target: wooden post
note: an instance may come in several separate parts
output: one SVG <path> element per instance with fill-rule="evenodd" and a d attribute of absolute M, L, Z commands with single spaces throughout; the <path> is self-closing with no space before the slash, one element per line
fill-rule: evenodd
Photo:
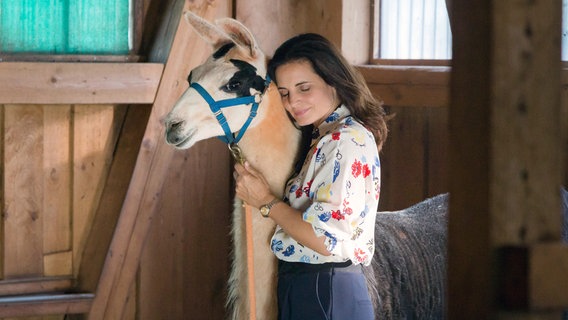
<path fill-rule="evenodd" d="M 511 314 L 527 316 L 531 311 L 540 310 L 530 319 L 540 319 L 559 314 L 559 305 L 568 306 L 568 295 L 558 292 L 553 307 L 542 301 L 551 293 L 537 290 L 555 290 L 541 283 L 565 283 L 568 271 L 556 269 L 545 272 L 552 256 L 557 261 L 564 261 L 568 251 L 560 243 L 560 209 L 559 190 L 562 174 L 562 121 L 560 103 L 560 51 L 561 1 L 482 0 L 474 3 L 470 1 L 452 1 L 451 9 L 454 48 L 450 106 L 450 194 L 448 283 L 449 319 L 474 319 L 509 318 Z M 530 265 L 527 272 L 518 272 L 527 286 L 517 286 L 514 290 L 526 290 L 519 309 L 508 311 L 503 303 L 509 293 L 502 291 L 502 283 L 519 269 L 519 263 L 508 268 L 511 249 L 520 254 L 515 258 Z M 534 274 L 535 270 L 542 270 L 543 274 Z"/>

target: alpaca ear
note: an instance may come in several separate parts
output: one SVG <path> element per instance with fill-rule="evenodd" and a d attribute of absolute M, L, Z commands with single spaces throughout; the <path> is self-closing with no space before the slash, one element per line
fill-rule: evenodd
<path fill-rule="evenodd" d="M 206 20 L 194 13 L 190 11 L 186 11 L 183 15 L 185 19 L 193 28 L 200 37 L 212 46 L 214 50 L 216 50 L 225 44 L 232 42 L 234 40 L 221 29 L 215 25 Z"/>
<path fill-rule="evenodd" d="M 248 28 L 238 21 L 234 19 L 228 18 L 222 18 L 215 21 L 215 24 L 227 34 L 232 40 L 236 44 L 240 47 L 249 51 L 251 58 L 257 58 L 260 52 L 260 49 L 255 38 Z"/>

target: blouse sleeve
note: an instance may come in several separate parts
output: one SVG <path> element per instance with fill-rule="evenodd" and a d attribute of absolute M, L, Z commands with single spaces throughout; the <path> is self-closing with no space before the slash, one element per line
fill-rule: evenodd
<path fill-rule="evenodd" d="M 313 180 L 310 187 L 310 197 L 313 203 L 304 211 L 303 219 L 311 224 L 316 234 L 325 236 L 327 248 L 332 254 L 351 259 L 356 264 L 361 263 L 368 264 L 374 251 L 374 228 L 379 192 L 380 170 L 378 155 L 374 141 L 368 137 L 367 132 L 360 132 L 351 128 L 343 129 L 321 139 L 312 157 Z"/>

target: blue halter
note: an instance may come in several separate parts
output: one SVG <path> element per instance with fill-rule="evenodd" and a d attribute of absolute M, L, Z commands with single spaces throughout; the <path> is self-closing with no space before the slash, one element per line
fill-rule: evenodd
<path fill-rule="evenodd" d="M 256 94 L 252 96 L 247 96 L 216 101 L 210 95 L 202 86 L 195 82 L 190 84 L 190 87 L 194 88 L 206 101 L 226 135 L 222 136 L 218 136 L 218 138 L 228 144 L 231 149 L 231 145 L 236 145 L 240 140 L 257 114 L 259 104 L 262 100 L 262 96 L 264 92 L 260 94 Z M 221 109 L 227 107 L 242 105 L 246 105 L 248 104 L 252 104 L 249 116 L 248 118 L 239 131 L 237 137 L 232 133 L 227 121 Z M 267 74 L 265 81 L 265 91 L 272 80 L 270 78 Z"/>

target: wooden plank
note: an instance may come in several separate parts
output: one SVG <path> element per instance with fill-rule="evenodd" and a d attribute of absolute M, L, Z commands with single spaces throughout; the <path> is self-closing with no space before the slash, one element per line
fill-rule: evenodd
<path fill-rule="evenodd" d="M 64 276 L 60 277 L 43 277 L 19 279 L 7 280 L 0 281 L 0 296 L 18 295 L 35 293 L 56 292 L 61 292 L 69 290 L 73 284 L 73 279 L 68 276 Z"/>
<path fill-rule="evenodd" d="M 192 167 L 184 172 L 183 182 L 187 189 L 187 196 L 183 198 L 183 206 L 191 209 L 190 213 L 183 216 L 186 244 L 183 253 L 187 260 L 183 270 L 194 270 L 184 275 L 184 286 L 187 302 L 183 303 L 184 313 L 188 314 L 199 308 L 202 318 L 221 319 L 227 319 L 225 305 L 228 279 L 231 266 L 231 255 L 227 253 L 232 251 L 230 234 L 232 218 L 234 191 L 231 187 L 232 168 L 232 161 L 224 143 L 215 139 L 204 143 L 198 144 L 191 149 L 184 168 Z"/>
<path fill-rule="evenodd" d="M 89 230 L 89 234 L 86 238 L 83 253 L 75 262 L 79 267 L 78 274 L 78 285 L 81 291 L 91 292 L 95 291 L 118 218 L 127 191 L 143 136 L 145 127 L 139 124 L 147 123 L 150 112 L 150 106 L 127 106 L 118 108 L 125 109 L 126 113 L 124 123 L 121 130 L 107 179 Z"/>
<path fill-rule="evenodd" d="M 43 271 L 43 164 L 43 106 L 33 105 L 18 106 L 10 105 L 5 107 L 5 157 L 4 161 L 5 177 L 4 185 L 5 189 L 4 228 L 4 247 L 5 257 L 4 264 L 5 278 L 35 275 L 41 275 Z"/>
<path fill-rule="evenodd" d="M 520 245 L 536 243 L 544 239 L 560 241 L 559 209 L 560 195 L 557 188 L 561 185 L 562 143 L 561 125 L 567 121 L 560 117 L 560 88 L 561 78 L 559 45 L 550 34 L 561 26 L 561 4 L 555 5 L 551 2 L 541 3 L 527 3 L 520 1 L 499 1 L 494 4 L 494 39 L 500 45 L 495 47 L 493 67 L 493 107 L 491 111 L 492 157 L 490 164 L 492 175 L 492 231 L 493 245 Z"/>
<path fill-rule="evenodd" d="M 434 107 L 447 107 L 449 104 L 449 83 L 450 67 L 431 67 L 409 66 L 358 66 L 357 68 L 362 74 L 366 80 L 372 92 L 379 96 L 384 101 L 386 105 L 393 106 Z"/>
<path fill-rule="evenodd" d="M 58 252 L 44 255 L 44 263 L 43 261 L 44 269 L 44 276 L 58 276 L 73 275 L 73 250 Z"/>
<path fill-rule="evenodd" d="M 45 254 L 71 250 L 71 200 L 72 196 L 71 173 L 71 131 L 71 105 L 58 105 L 56 106 L 43 107 L 44 122 L 43 157 L 44 168 L 43 177 L 43 191 L 44 197 L 43 202 L 44 218 L 43 229 L 44 234 L 43 249 Z"/>
<path fill-rule="evenodd" d="M 263 51 L 270 57 L 279 45 L 289 38 L 299 33 L 312 32 L 321 34 L 327 38 L 339 48 L 341 48 L 342 38 L 342 10 L 343 0 L 283 1 L 269 2 L 267 1 L 241 0 L 236 2 L 235 18 L 247 26 L 254 35 Z M 359 21 L 365 18 L 361 17 Z"/>
<path fill-rule="evenodd" d="M 171 163 L 171 168 L 184 168 L 182 173 L 175 169 L 169 171 L 158 204 L 160 210 L 156 212 L 153 225 L 145 245 L 140 267 L 139 306 L 139 314 L 141 318 L 153 319 L 158 318 L 178 319 L 190 314 L 197 319 L 226 319 L 224 304 L 226 300 L 228 275 L 230 264 L 230 227 L 233 190 L 229 188 L 232 168 L 226 145 L 217 139 L 197 143 L 189 150 L 176 152 Z M 172 295 L 184 299 L 171 299 Z"/>
<path fill-rule="evenodd" d="M 192 314 L 196 319 L 208 303 L 207 298 L 207 291 L 203 290 L 195 283 L 191 282 L 186 285 L 185 279 L 191 278 L 195 275 L 200 278 L 207 277 L 207 273 L 203 273 L 192 265 L 192 260 L 196 258 L 191 255 L 184 255 L 184 247 L 192 247 L 192 243 L 198 242 L 205 247 L 205 241 L 195 228 L 206 228 L 200 224 L 200 218 L 193 212 L 197 204 L 184 208 L 185 197 L 191 197 L 191 191 L 188 186 L 203 180 L 203 177 L 193 176 L 194 180 L 189 185 L 184 184 L 184 175 L 177 170 L 171 170 L 166 174 L 167 184 L 162 190 L 158 205 L 162 209 L 157 211 L 153 220 L 156 222 L 149 232 L 146 244 L 141 258 L 139 274 L 139 311 L 142 318 L 153 319 L 165 318 L 172 319 L 184 319 L 184 305 L 193 304 L 192 292 L 198 292 L 201 298 L 198 306 L 194 305 Z M 171 168 L 190 168 L 196 165 L 190 159 L 190 152 L 186 150 L 176 153 L 171 163 Z M 185 219 L 191 220 L 192 224 L 184 224 Z M 171 299 L 171 297 L 185 297 L 182 299 Z M 180 243 L 186 244 L 181 247 Z"/>
<path fill-rule="evenodd" d="M 73 203 L 73 248 L 74 260 L 78 261 L 82 255 L 85 244 L 108 174 L 111 161 L 122 121 L 122 117 L 117 117 L 116 107 L 111 105 L 78 105 L 74 107 L 73 132 Z M 77 263 L 74 268 L 78 269 L 79 265 Z"/>
<path fill-rule="evenodd" d="M 5 212 L 5 157 L 4 155 L 6 142 L 5 139 L 5 123 L 4 119 L 5 111 L 5 105 L 0 105 L 0 167 L 0 212 Z M 3 278 L 4 273 L 5 257 L 5 233 L 4 235 L 5 226 L 4 219 L 0 219 L 0 278 Z"/>
<path fill-rule="evenodd" d="M 452 20 L 460 23 L 452 24 L 453 44 L 453 54 L 451 84 L 451 95 L 449 112 L 450 130 L 449 153 L 450 159 L 449 184 L 451 196 L 450 205 L 448 244 L 448 319 L 492 319 L 493 291 L 491 264 L 489 197 L 489 154 L 490 139 L 489 122 L 491 95 L 491 87 L 488 81 L 491 77 L 491 23 L 491 8 L 493 1 L 483 0 L 474 2 L 470 1 L 452 1 Z"/>
<path fill-rule="evenodd" d="M 425 146 L 425 129 L 427 125 L 423 108 L 399 108 L 389 107 L 388 112 L 397 115 L 389 122 L 389 136 L 383 150 L 380 155 L 381 159 L 382 178 L 381 185 L 380 210 L 400 210 L 421 201 L 427 193 L 425 189 L 427 181 L 425 175 L 426 171 Z"/>
<path fill-rule="evenodd" d="M 150 226 L 157 202 L 174 150 L 165 144 L 159 119 L 167 112 L 186 87 L 178 86 L 179 82 L 186 78 L 190 68 L 201 62 L 210 52 L 209 48 L 197 38 L 196 34 L 190 32 L 189 27 L 185 21 L 180 21 L 171 51 L 149 121 L 129 188 L 105 264 L 97 290 L 97 294 L 88 319 L 121 319 L 136 272 L 144 242 Z M 206 3 L 196 4 L 184 3 L 184 10 L 192 9 L 202 15 L 214 13 L 216 8 L 210 6 Z"/>
<path fill-rule="evenodd" d="M 153 103 L 164 65 L 153 63 L 63 63 L 19 62 L 5 62 L 0 64 L 0 103 L 7 104 L 120 104 Z"/>

